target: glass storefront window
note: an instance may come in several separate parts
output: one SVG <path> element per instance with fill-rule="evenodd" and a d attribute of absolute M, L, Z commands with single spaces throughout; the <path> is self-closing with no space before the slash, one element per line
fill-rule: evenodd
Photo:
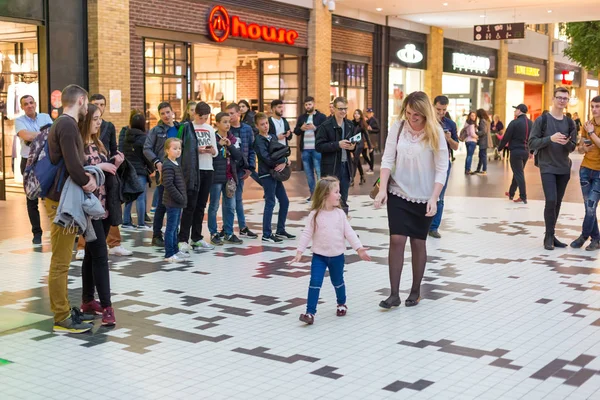
<path fill-rule="evenodd" d="M 358 109 L 365 110 L 366 106 L 367 92 L 368 64 L 354 63 L 342 61 L 333 61 L 331 67 L 331 79 L 330 86 L 331 102 L 335 97 L 342 96 L 346 97 L 348 101 L 348 106 L 349 110 L 353 110 Z"/>
<path fill-rule="evenodd" d="M 390 67 L 389 72 L 389 84 L 388 107 L 388 126 L 392 126 L 395 121 L 399 118 L 402 103 L 406 95 L 415 91 L 419 91 L 423 90 L 424 78 L 424 74 L 423 70 L 411 69 L 404 68 Z"/>
<path fill-rule="evenodd" d="M 486 110 L 488 114 L 493 115 L 494 111 L 493 107 L 494 91 L 494 80 L 492 79 L 477 77 L 470 77 L 462 75 L 444 74 L 442 77 L 442 92 L 449 98 L 450 102 L 448 110 L 452 119 L 457 123 L 458 129 L 461 129 L 464 122 L 469 111 L 475 111 L 479 108 Z"/>

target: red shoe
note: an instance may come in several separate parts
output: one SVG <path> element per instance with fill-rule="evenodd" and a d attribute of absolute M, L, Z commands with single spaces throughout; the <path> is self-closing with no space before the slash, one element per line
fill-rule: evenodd
<path fill-rule="evenodd" d="M 103 309 L 98 301 L 94 300 L 91 301 L 86 303 L 82 303 L 80 308 L 83 313 L 88 314 L 102 315 L 103 313 Z"/>
<path fill-rule="evenodd" d="M 346 305 L 337 305 L 337 309 L 336 314 L 338 317 L 345 316 L 347 312 L 347 308 L 348 309 Z"/>
<path fill-rule="evenodd" d="M 314 315 L 312 314 L 308 314 L 301 314 L 299 320 L 306 323 L 308 325 L 312 325 L 314 322 Z"/>
<path fill-rule="evenodd" d="M 105 326 L 114 326 L 116 323 L 113 307 L 107 307 L 103 309 L 102 318 L 102 325 Z"/>
<path fill-rule="evenodd" d="M 525 200 L 519 197 L 520 198 L 515 199 L 514 202 L 516 203 L 520 203 L 527 204 L 527 200 Z"/>

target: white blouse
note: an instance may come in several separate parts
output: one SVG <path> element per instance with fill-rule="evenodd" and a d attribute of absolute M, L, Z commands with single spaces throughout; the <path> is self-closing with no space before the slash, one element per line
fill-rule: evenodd
<path fill-rule="evenodd" d="M 414 132 L 406 120 L 399 138 L 400 121 L 397 121 L 389 131 L 382 160 L 381 169 L 387 168 L 391 171 L 390 180 L 387 191 L 412 202 L 425 203 L 431 198 L 435 183 L 445 184 L 448 168 L 449 155 L 445 137 L 442 128 L 438 130 L 439 140 L 439 149 L 437 153 L 430 147 L 423 142 L 424 132 Z"/>

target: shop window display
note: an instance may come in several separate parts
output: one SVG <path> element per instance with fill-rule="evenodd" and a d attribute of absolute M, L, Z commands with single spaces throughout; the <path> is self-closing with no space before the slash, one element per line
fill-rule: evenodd
<path fill-rule="evenodd" d="M 366 110 L 367 82 L 368 73 L 367 75 L 368 64 L 354 63 L 342 61 L 333 61 L 331 67 L 331 73 L 330 92 L 331 102 L 335 97 L 342 96 L 347 97 L 349 110 L 361 109 Z"/>

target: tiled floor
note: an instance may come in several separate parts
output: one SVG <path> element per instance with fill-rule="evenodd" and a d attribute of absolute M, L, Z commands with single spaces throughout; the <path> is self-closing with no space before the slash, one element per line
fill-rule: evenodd
<path fill-rule="evenodd" d="M 295 252 L 294 242 L 262 247 L 260 240 L 248 240 L 241 246 L 223 246 L 216 251 L 194 255 L 191 261 L 167 265 L 159 252 L 149 246 L 150 233 L 122 232 L 127 247 L 135 251 L 132 257 L 111 257 L 111 281 L 118 326 L 108 330 L 97 323 L 92 334 L 65 336 L 51 334 L 52 320 L 22 317 L 12 310 L 50 316 L 46 279 L 50 256 L 48 236 L 41 247 L 32 250 L 26 235 L 0 241 L 0 317 L 11 315 L 34 324 L 0 333 L 0 399 L 62 399 L 70 388 L 90 398 L 141 399 L 378 399 L 382 398 L 441 399 L 600 399 L 600 266 L 597 252 L 569 249 L 544 251 L 540 243 L 543 232 L 542 201 L 533 200 L 524 207 L 499 198 L 450 196 L 447 200 L 441 240 L 428 240 L 429 261 L 423 287 L 424 299 L 418 307 L 383 311 L 377 304 L 388 292 L 387 261 L 388 236 L 385 210 L 376 211 L 366 195 L 352 197 L 352 223 L 374 260 L 365 263 L 349 250 L 345 255 L 349 314 L 344 318 L 335 317 L 335 296 L 330 283 L 325 281 L 315 325 L 305 327 L 297 318 L 304 310 L 310 264 L 308 254 L 301 264 L 290 268 L 286 263 Z M 574 239 L 580 232 L 583 205 L 576 203 L 565 203 L 557 233 L 565 241 Z M 292 202 L 288 226 L 290 232 L 300 233 L 308 208 L 299 196 Z M 79 304 L 81 262 L 73 261 L 70 276 L 70 293 L 73 304 Z M 263 201 L 254 199 L 246 205 L 250 227 L 259 231 Z M 411 271 L 407 267 L 401 284 L 403 301 L 410 286 Z M 568 191 L 579 191 L 577 180 L 571 181 Z"/>

